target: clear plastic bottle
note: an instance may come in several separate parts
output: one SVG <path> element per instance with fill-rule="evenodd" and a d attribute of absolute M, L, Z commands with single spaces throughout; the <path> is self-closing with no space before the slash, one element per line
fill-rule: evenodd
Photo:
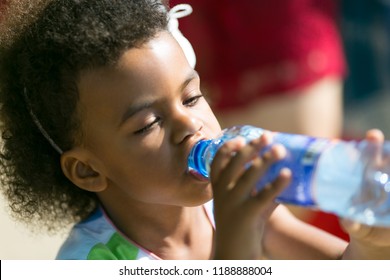
<path fill-rule="evenodd" d="M 292 179 L 290 184 L 277 198 L 277 202 L 316 208 L 369 225 L 390 226 L 390 143 L 386 142 L 382 145 L 364 141 L 343 141 L 312 137 L 301 135 L 282 133 L 273 133 L 273 143 L 279 143 L 285 146 L 287 150 L 287 156 L 273 165 L 266 174 L 257 184 L 258 189 L 264 188 L 265 184 L 276 178 L 281 168 L 286 167 L 290 168 L 292 172 Z M 227 141 L 239 136 L 243 137 L 248 141 L 252 140 L 261 136 L 265 130 L 251 126 L 238 126 L 224 130 L 221 136 L 215 139 L 199 141 L 193 148 L 188 159 L 189 171 L 197 173 L 205 178 L 209 178 L 210 165 L 218 149 Z"/>

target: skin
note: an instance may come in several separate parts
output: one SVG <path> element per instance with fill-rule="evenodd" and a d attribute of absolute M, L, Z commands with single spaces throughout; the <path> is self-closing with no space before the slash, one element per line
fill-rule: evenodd
<path fill-rule="evenodd" d="M 87 191 L 96 192 L 105 210 L 115 225 L 129 238 L 163 259 L 255 259 L 259 258 L 332 259 L 341 258 L 348 244 L 298 220 L 284 207 L 273 203 L 274 197 L 287 186 L 291 175 L 289 170 L 283 170 L 275 181 L 262 191 L 255 193 L 253 189 L 255 183 L 271 164 L 285 155 L 284 147 L 276 145 L 259 158 L 258 152 L 272 141 L 268 133 L 246 145 L 240 138 L 228 142 L 217 152 L 211 168 L 211 184 L 186 172 L 187 158 L 191 148 L 198 140 L 217 136 L 221 129 L 212 111 L 199 90 L 199 76 L 189 65 L 180 47 L 169 33 L 161 32 L 154 38 L 140 47 L 126 51 L 115 66 L 88 70 L 81 74 L 78 86 L 80 93 L 78 112 L 82 121 L 82 138 L 79 145 L 61 155 L 61 164 L 64 174 L 77 186 Z M 356 234 L 348 248 L 345 257 L 368 257 L 375 239 L 360 237 Z M 202 205 L 214 197 L 215 206 L 216 233 Z M 251 163 L 250 169 L 244 167 Z"/>
<path fill-rule="evenodd" d="M 66 174 L 81 188 L 96 192 L 110 217 L 120 230 L 135 241 L 162 258 L 176 259 L 206 259 L 212 256 L 213 229 L 202 205 L 212 198 L 212 189 L 208 182 L 198 180 L 186 172 L 187 158 L 192 146 L 200 139 L 215 137 L 220 131 L 220 126 L 209 106 L 199 91 L 199 76 L 190 66 L 176 41 L 167 33 L 163 33 L 142 47 L 129 50 L 120 59 L 116 66 L 97 69 L 83 73 L 79 86 L 81 99 L 79 110 L 83 120 L 83 147 L 78 147 L 63 157 L 63 164 Z"/>
<path fill-rule="evenodd" d="M 243 259 L 258 259 L 266 257 L 273 259 L 336 259 L 341 256 L 347 244 L 343 241 L 327 233 L 298 220 L 287 208 L 281 205 L 276 205 L 271 201 L 288 185 L 291 174 L 288 169 L 283 169 L 276 181 L 263 191 L 254 194 L 253 187 L 256 182 L 274 161 L 280 159 L 286 154 L 282 146 L 274 145 L 272 149 L 261 158 L 257 156 L 259 151 L 272 141 L 270 135 L 266 134 L 258 140 L 254 141 L 240 149 L 240 144 L 232 142 L 227 144 L 217 154 L 213 162 L 214 169 L 211 175 L 215 197 L 215 211 L 216 225 L 218 229 L 223 228 L 221 232 L 217 231 L 217 237 L 221 241 L 217 251 L 217 258 L 226 259 L 236 258 Z M 243 170 L 243 166 L 249 161 L 253 162 L 251 168 Z M 232 158 L 231 151 L 236 151 Z"/>
<path fill-rule="evenodd" d="M 350 242 L 346 251 L 343 257 L 346 259 L 390 259 L 390 228 L 376 227 L 369 227 L 369 226 L 360 224 L 350 220 L 343 220 L 342 223 L 344 227 L 350 235 Z M 366 139 L 369 141 L 380 144 L 384 142 L 384 136 L 382 132 L 376 129 L 366 132 Z M 382 157 L 379 149 L 376 158 L 376 164 L 380 166 L 382 162 L 388 160 Z"/>
<path fill-rule="evenodd" d="M 275 131 L 308 135 L 316 137 L 337 138 L 341 137 L 342 127 L 343 108 L 342 99 L 342 79 L 339 77 L 327 76 L 307 86 L 302 88 L 281 93 L 275 93 L 272 97 L 259 100 L 255 100 L 245 107 L 233 109 L 226 112 L 216 112 L 217 116 L 220 121 L 222 127 L 229 127 L 236 124 L 249 124 Z"/>

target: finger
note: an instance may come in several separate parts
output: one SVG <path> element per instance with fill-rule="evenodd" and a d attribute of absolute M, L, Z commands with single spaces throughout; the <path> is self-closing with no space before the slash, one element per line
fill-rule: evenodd
<path fill-rule="evenodd" d="M 367 130 L 366 136 L 366 140 L 373 142 L 380 143 L 384 142 L 384 136 L 382 131 L 378 129 L 372 129 L 368 131 Z"/>
<path fill-rule="evenodd" d="M 382 161 L 382 145 L 384 141 L 384 137 L 383 132 L 377 129 L 372 129 L 366 132 L 366 140 L 372 144 L 367 147 L 368 151 L 367 152 L 368 155 L 373 155 L 373 162 L 374 162 L 379 165 Z"/>
<path fill-rule="evenodd" d="M 219 149 L 214 157 L 213 161 L 211 165 L 210 177 L 214 178 L 216 180 L 219 178 L 221 170 L 225 168 L 228 162 L 235 153 L 246 145 L 245 139 L 241 137 L 234 138 L 236 139 L 228 141 L 221 147 Z M 272 137 L 270 132 L 266 131 L 263 135 L 256 139 L 250 142 L 255 143 L 258 141 L 262 141 L 263 145 L 266 146 L 270 144 Z"/>
<path fill-rule="evenodd" d="M 234 187 L 236 182 L 244 172 L 248 165 L 253 159 L 257 157 L 260 152 L 269 142 L 267 136 L 258 138 L 252 141 L 246 145 L 232 156 L 230 160 L 226 165 L 224 169 L 220 170 L 219 177 L 216 179 L 211 177 L 213 185 L 218 185 L 219 190 L 229 190 Z M 224 153 L 224 151 L 221 152 Z"/>
<path fill-rule="evenodd" d="M 282 168 L 277 178 L 270 184 L 265 188 L 257 193 L 253 201 L 253 207 L 261 208 L 267 205 L 267 206 L 274 202 L 275 198 L 290 184 L 292 175 L 291 170 L 287 168 Z"/>
<path fill-rule="evenodd" d="M 256 195 L 257 199 L 260 200 L 264 200 L 275 199 L 280 192 L 284 190 L 283 189 L 287 187 L 291 180 L 291 178 L 292 174 L 290 169 L 286 168 L 282 168 L 277 178 L 270 184 Z"/>
<path fill-rule="evenodd" d="M 363 239 L 370 235 L 372 231 L 373 228 L 362 224 L 358 222 L 348 219 L 341 219 L 341 224 L 345 231 L 355 238 L 359 239 Z"/>
<path fill-rule="evenodd" d="M 280 145 L 273 145 L 269 150 L 260 157 L 256 157 L 256 159 L 252 161 L 251 165 L 240 178 L 237 182 L 237 185 L 233 191 L 236 196 L 241 199 L 245 199 L 253 194 L 253 189 L 262 176 L 266 173 L 272 164 L 284 158 L 286 154 L 286 151 L 284 147 Z"/>
<path fill-rule="evenodd" d="M 210 167 L 210 177 L 212 181 L 217 181 L 221 175 L 221 171 L 225 168 L 230 161 L 234 154 L 245 146 L 245 141 L 242 137 L 238 137 L 223 144 L 218 150 L 215 156 Z"/>

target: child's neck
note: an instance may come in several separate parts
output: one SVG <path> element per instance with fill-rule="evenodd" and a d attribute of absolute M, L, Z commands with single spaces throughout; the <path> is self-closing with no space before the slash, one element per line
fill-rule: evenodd
<path fill-rule="evenodd" d="M 212 257 L 213 249 L 213 234 L 214 230 L 211 222 L 205 210 L 204 206 L 192 207 L 182 207 L 162 205 L 138 205 L 135 202 L 123 204 L 116 201 L 116 204 L 104 203 L 104 207 L 108 215 L 118 229 L 134 242 L 163 259 L 208 259 Z"/>

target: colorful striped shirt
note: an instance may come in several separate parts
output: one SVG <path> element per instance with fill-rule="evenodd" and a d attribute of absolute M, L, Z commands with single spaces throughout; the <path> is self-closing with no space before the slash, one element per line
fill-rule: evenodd
<path fill-rule="evenodd" d="M 124 234 L 119 231 L 104 212 L 102 208 L 98 208 L 90 217 L 74 226 L 65 242 L 61 247 L 56 259 L 71 260 L 161 260 L 158 256 L 149 251 L 126 237 Z M 213 207 L 212 200 L 204 205 L 207 214 L 214 227 Z"/>

